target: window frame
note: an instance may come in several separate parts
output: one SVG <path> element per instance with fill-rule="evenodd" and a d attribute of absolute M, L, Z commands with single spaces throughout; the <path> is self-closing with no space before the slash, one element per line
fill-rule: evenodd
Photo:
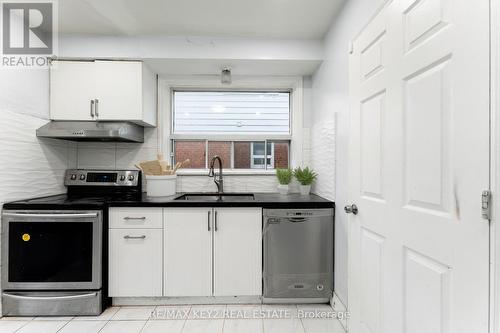
<path fill-rule="evenodd" d="M 210 75 L 206 76 L 172 76 L 165 78 L 160 76 L 158 81 L 159 89 L 158 107 L 160 111 L 158 115 L 159 133 L 159 151 L 164 152 L 164 156 L 169 156 L 173 160 L 173 140 L 238 141 L 289 141 L 288 153 L 289 167 L 302 165 L 303 153 L 303 78 L 299 76 L 283 77 L 272 77 L 250 76 L 241 77 L 233 76 L 233 82 L 230 86 L 221 84 L 219 75 Z M 173 91 L 234 91 L 257 92 L 290 92 L 290 133 L 286 135 L 252 134 L 253 135 L 243 134 L 222 135 L 214 134 L 204 135 L 194 134 L 173 134 L 173 116 L 174 100 Z M 225 169 L 225 173 L 232 174 L 274 174 L 276 169 Z M 182 169 L 177 173 L 183 175 L 201 175 L 206 173 L 208 169 Z"/>

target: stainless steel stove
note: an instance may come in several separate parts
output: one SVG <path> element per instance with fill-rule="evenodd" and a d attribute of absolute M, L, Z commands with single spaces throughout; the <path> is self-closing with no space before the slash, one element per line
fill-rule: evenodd
<path fill-rule="evenodd" d="M 65 177 L 66 194 L 18 201 L 4 204 L 2 215 L 2 310 L 3 316 L 64 315 L 99 315 L 108 304 L 107 289 L 107 264 L 107 209 L 106 205 L 109 200 L 130 200 L 141 196 L 141 176 L 138 170 L 67 170 Z"/>

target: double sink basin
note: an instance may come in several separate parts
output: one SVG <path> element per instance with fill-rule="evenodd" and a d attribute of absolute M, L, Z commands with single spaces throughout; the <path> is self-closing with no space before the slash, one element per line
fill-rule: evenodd
<path fill-rule="evenodd" d="M 214 202 L 215 201 L 251 201 L 255 200 L 254 194 L 248 193 L 191 193 L 187 193 L 175 198 L 175 200 L 198 201 Z"/>

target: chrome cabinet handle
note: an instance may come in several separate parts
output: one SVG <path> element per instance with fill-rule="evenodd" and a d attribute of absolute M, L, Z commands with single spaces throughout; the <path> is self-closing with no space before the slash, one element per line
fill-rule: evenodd
<path fill-rule="evenodd" d="M 99 117 L 98 106 L 99 100 L 97 99 L 95 99 L 95 116 L 98 117 Z"/>
<path fill-rule="evenodd" d="M 93 100 L 91 100 L 90 103 L 90 114 L 93 119 L 95 117 L 94 108 L 95 101 Z"/>
<path fill-rule="evenodd" d="M 207 225 L 208 231 L 211 231 L 210 224 L 210 219 L 211 213 L 209 210 L 208 212 Z"/>
<path fill-rule="evenodd" d="M 217 233 L 218 229 L 218 218 L 217 211 L 215 211 L 215 220 L 214 231 L 216 231 Z"/>
<path fill-rule="evenodd" d="M 123 219 L 128 221 L 129 220 L 146 220 L 146 217 L 127 217 L 129 216 L 123 218 Z"/>
<path fill-rule="evenodd" d="M 146 235 L 138 236 L 133 236 L 128 235 L 124 236 L 124 239 L 145 239 L 146 237 Z"/>

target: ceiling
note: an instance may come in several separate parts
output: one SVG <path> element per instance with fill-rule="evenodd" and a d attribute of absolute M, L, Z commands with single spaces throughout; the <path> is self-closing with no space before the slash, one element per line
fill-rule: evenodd
<path fill-rule="evenodd" d="M 196 36 L 206 36 L 299 39 L 321 39 L 326 33 L 340 7 L 345 0 L 141 0 L 64 0 L 58 2 L 59 18 L 59 33 L 75 34 L 125 35 L 129 36 L 144 35 Z"/>

